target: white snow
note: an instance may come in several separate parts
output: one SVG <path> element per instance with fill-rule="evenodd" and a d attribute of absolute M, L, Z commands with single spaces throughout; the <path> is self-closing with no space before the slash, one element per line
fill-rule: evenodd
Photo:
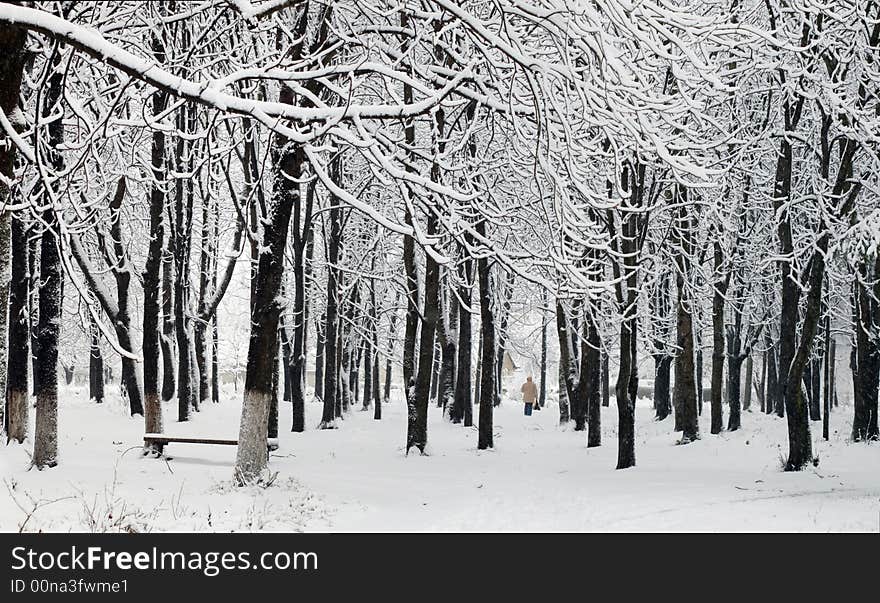
<path fill-rule="evenodd" d="M 676 446 L 671 420 L 654 423 L 649 401 L 642 398 L 637 413 L 637 468 L 616 472 L 616 407 L 603 408 L 603 447 L 587 450 L 585 433 L 558 428 L 556 403 L 526 418 L 519 403 L 508 398 L 495 412 L 495 450 L 476 451 L 476 430 L 446 423 L 435 406 L 429 411 L 430 456 L 404 455 L 406 409 L 399 398 L 384 406 L 382 421 L 373 421 L 373 412 L 352 411 L 336 430 L 316 430 L 322 405 L 306 403 L 306 433 L 289 433 L 290 405 L 281 404 L 280 449 L 271 454 L 270 469 L 278 475 L 269 488 L 232 486 L 235 446 L 172 444 L 166 448 L 169 461 L 140 457 L 143 420 L 129 417 L 117 395 L 101 406 L 88 402 L 82 389 L 64 389 L 60 409 L 60 465 L 47 471 L 28 470 L 30 443 L 0 447 L 0 531 L 17 531 L 37 500 L 38 507 L 24 526 L 29 531 L 107 530 L 198 531 L 573 531 L 717 531 L 880 531 L 880 444 L 852 444 L 846 440 L 852 409 L 842 406 L 833 417 L 831 442 L 823 442 L 818 424 L 813 424 L 814 445 L 821 464 L 799 473 L 783 473 L 780 468 L 786 440 L 785 420 L 755 412 L 744 413 L 742 431 L 709 436 L 707 407 L 701 420 L 703 439 L 687 446 Z M 177 423 L 174 402 L 164 405 L 167 433 L 236 439 L 241 396 L 228 388 L 220 405 L 205 404 L 188 424 Z"/>

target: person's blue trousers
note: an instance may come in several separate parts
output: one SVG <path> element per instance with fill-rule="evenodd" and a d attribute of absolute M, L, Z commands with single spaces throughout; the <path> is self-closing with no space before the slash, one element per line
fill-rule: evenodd
<path fill-rule="evenodd" d="M 532 415 L 533 403 L 525 403 L 524 408 L 524 413 L 527 417 Z"/>

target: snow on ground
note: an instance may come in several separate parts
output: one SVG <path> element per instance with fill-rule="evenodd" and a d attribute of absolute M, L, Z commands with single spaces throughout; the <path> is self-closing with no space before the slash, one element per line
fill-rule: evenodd
<path fill-rule="evenodd" d="M 584 433 L 559 428 L 556 404 L 525 418 L 520 403 L 508 398 L 495 412 L 495 450 L 476 451 L 477 430 L 445 423 L 438 408 L 430 408 L 428 456 L 404 455 L 406 409 L 399 398 L 384 407 L 383 420 L 374 422 L 372 412 L 351 411 L 337 430 L 316 431 L 321 404 L 306 404 L 308 432 L 289 433 L 290 404 L 282 404 L 280 449 L 272 453 L 271 468 L 278 476 L 269 488 L 235 488 L 231 483 L 235 446 L 170 444 L 167 461 L 140 457 L 143 420 L 130 418 L 118 398 L 99 406 L 88 402 L 81 388 L 64 389 L 60 408 L 60 466 L 47 471 L 27 470 L 32 444 L 0 446 L 0 531 L 41 531 L 585 531 L 880 531 L 880 444 L 852 444 L 846 440 L 852 409 L 842 407 L 832 419 L 832 441 L 822 442 L 820 424 L 813 424 L 815 452 L 820 456 L 820 466 L 798 473 L 782 473 L 780 466 L 786 447 L 785 420 L 757 413 L 744 413 L 744 430 L 712 437 L 708 432 L 708 406 L 702 417 L 703 440 L 684 446 L 676 446 L 671 421 L 653 422 L 649 400 L 642 399 L 637 410 L 637 468 L 616 472 L 616 407 L 603 408 L 603 447 L 586 449 Z M 165 407 L 166 433 L 235 439 L 238 429 L 240 395 L 228 388 L 220 405 L 207 404 L 188 424 L 176 423 L 174 403 Z"/>

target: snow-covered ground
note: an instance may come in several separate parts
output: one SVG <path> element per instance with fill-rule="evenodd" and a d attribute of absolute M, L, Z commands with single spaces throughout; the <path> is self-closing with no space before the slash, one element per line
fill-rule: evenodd
<path fill-rule="evenodd" d="M 271 467 L 278 475 L 270 488 L 236 488 L 231 485 L 234 446 L 170 444 L 167 461 L 140 457 L 143 421 L 129 417 L 118 399 L 101 405 L 89 404 L 80 388 L 65 389 L 60 407 L 60 466 L 47 471 L 28 470 L 30 444 L 0 446 L 0 531 L 40 531 L 134 530 L 139 531 L 576 531 L 706 531 L 880 531 L 880 445 L 852 444 L 846 440 L 852 409 L 842 407 L 832 421 L 832 441 L 822 442 L 820 426 L 814 423 L 814 445 L 821 464 L 801 473 L 783 473 L 779 467 L 785 451 L 785 421 L 755 412 L 745 414 L 741 432 L 708 435 L 708 406 L 702 417 L 703 440 L 677 447 L 671 421 L 653 422 L 649 400 L 640 400 L 637 416 L 637 468 L 616 472 L 616 407 L 603 409 L 603 447 L 587 450 L 584 433 L 558 428 L 556 404 L 525 418 L 520 404 L 510 399 L 495 411 L 495 450 L 476 451 L 476 429 L 447 424 L 436 407 L 430 410 L 428 456 L 404 455 L 405 409 L 399 398 L 384 407 L 383 421 L 373 421 L 371 412 L 352 411 L 337 430 L 317 431 L 321 405 L 307 403 L 307 432 L 289 433 L 290 405 L 282 405 L 280 449 L 272 453 Z M 165 406 L 167 433 L 236 438 L 241 397 L 228 389 L 219 405 L 206 405 L 187 425 L 176 422 L 174 404 Z"/>

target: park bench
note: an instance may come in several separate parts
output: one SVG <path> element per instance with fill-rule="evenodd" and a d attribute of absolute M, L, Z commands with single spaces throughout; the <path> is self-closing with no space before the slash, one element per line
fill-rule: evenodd
<path fill-rule="evenodd" d="M 208 444 L 211 445 L 239 445 L 237 440 L 171 436 L 155 433 L 146 433 L 143 438 L 145 445 L 154 444 L 164 446 L 170 443 Z M 269 438 L 267 442 L 267 453 L 278 448 L 278 442 L 277 438 Z"/>

